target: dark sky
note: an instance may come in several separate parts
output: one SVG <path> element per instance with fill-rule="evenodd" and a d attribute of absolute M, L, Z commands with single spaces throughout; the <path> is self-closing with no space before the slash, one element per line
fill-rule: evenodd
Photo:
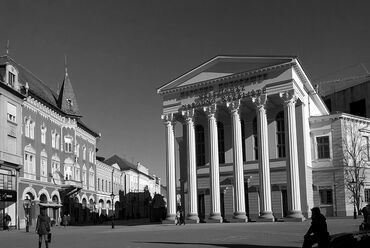
<path fill-rule="evenodd" d="M 0 5 L 0 54 L 5 54 L 6 41 L 10 39 L 10 56 L 30 70 L 54 90 L 62 81 L 64 74 L 64 54 L 68 55 L 68 70 L 84 121 L 92 128 L 102 133 L 98 155 L 108 157 L 116 153 L 131 161 L 140 161 L 149 168 L 151 173 L 165 178 L 165 142 L 164 127 L 160 118 L 161 110 L 161 98 L 155 93 L 157 88 L 218 54 L 239 55 L 298 55 L 306 72 L 313 82 L 337 78 L 341 74 L 365 74 L 362 64 L 370 70 L 370 1 L 229 1 L 172 1 L 115 1 L 109 0 L 89 1 L 29 1 L 1 0 Z"/>

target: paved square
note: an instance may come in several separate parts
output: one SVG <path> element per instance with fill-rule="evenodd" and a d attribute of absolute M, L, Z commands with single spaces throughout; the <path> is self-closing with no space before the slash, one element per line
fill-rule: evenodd
<path fill-rule="evenodd" d="M 289 223 L 285 222 L 269 223 L 235 223 L 213 224 L 188 224 L 184 226 L 166 225 L 140 225 L 136 226 L 116 225 L 115 230 L 108 225 L 95 226 L 63 227 L 56 227 L 52 228 L 53 238 L 50 248 L 104 248 L 117 247 L 138 248 L 161 247 L 165 248 L 176 247 L 180 248 L 185 247 L 200 247 L 204 248 L 213 247 L 222 247 L 231 248 L 242 247 L 246 248 L 255 247 L 301 247 L 303 240 L 303 236 L 310 225 L 310 221 L 306 221 L 302 223 Z M 24 230 L 6 231 L 0 232 L 0 248 L 23 248 L 37 247 L 38 237 L 35 232 L 26 233 Z M 328 219 L 328 227 L 330 234 L 357 231 L 362 219 Z"/>

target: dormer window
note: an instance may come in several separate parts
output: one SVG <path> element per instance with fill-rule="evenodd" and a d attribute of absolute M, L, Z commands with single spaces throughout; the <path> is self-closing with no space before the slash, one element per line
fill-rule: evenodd
<path fill-rule="evenodd" d="M 8 84 L 12 87 L 14 87 L 15 81 L 15 74 L 13 74 L 13 73 L 9 71 L 8 74 Z"/>

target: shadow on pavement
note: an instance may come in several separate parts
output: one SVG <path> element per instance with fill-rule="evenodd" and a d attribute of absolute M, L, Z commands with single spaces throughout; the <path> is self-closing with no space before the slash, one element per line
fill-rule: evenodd
<path fill-rule="evenodd" d="M 295 247 L 285 246 L 273 246 L 259 245 L 239 244 L 226 244 L 202 243 L 198 243 L 178 242 L 152 242 L 150 241 L 146 242 L 142 241 L 138 241 L 134 243 L 138 243 L 157 244 L 180 245 L 191 245 L 198 246 L 203 245 L 220 247 L 231 248 L 263 248 L 261 247 L 268 248 L 293 248 Z"/>

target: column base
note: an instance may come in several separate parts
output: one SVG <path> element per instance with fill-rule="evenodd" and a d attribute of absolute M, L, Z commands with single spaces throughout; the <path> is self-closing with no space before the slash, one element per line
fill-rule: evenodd
<path fill-rule="evenodd" d="M 207 223 L 221 223 L 223 222 L 223 218 L 222 218 L 221 214 L 217 213 L 213 214 L 211 214 L 207 221 Z"/>
<path fill-rule="evenodd" d="M 162 224 L 176 224 L 176 215 L 174 214 L 170 214 L 172 215 L 167 215 L 166 219 L 164 220 L 162 220 Z"/>
<path fill-rule="evenodd" d="M 284 221 L 289 222 L 302 222 L 306 220 L 307 219 L 303 216 L 301 211 L 297 211 L 294 210 L 290 211 L 288 215 L 284 218 Z"/>
<path fill-rule="evenodd" d="M 248 218 L 245 213 L 246 212 L 235 212 L 232 219 L 231 218 L 230 222 L 248 222 Z"/>
<path fill-rule="evenodd" d="M 186 219 L 187 223 L 193 223 L 198 224 L 200 222 L 199 218 L 197 214 L 188 214 L 188 215 Z"/>
<path fill-rule="evenodd" d="M 261 212 L 260 216 L 258 217 L 257 222 L 273 222 L 275 221 L 275 217 L 273 215 L 271 211 L 264 211 L 266 212 Z"/>

